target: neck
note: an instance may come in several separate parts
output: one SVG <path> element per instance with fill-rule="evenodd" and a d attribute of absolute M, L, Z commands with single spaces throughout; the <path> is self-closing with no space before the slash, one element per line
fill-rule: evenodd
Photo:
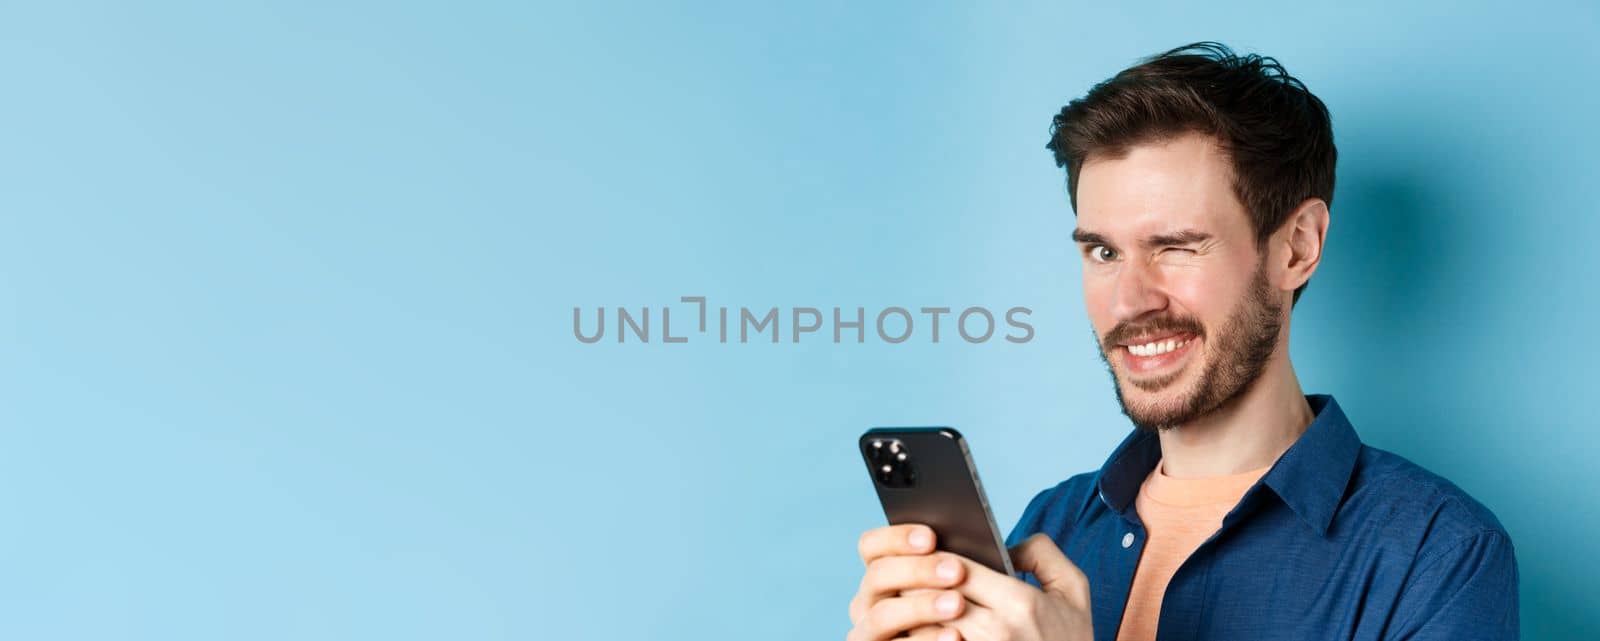
<path fill-rule="evenodd" d="M 1159 432 L 1162 455 L 1162 474 L 1177 478 L 1201 478 L 1241 473 L 1269 466 L 1298 439 L 1314 418 L 1284 349 L 1279 348 L 1260 377 L 1244 393 L 1210 413 L 1189 422 Z"/>

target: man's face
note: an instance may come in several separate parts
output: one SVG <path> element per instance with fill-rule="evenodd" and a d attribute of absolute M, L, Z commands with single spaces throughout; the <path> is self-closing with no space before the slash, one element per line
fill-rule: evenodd
<path fill-rule="evenodd" d="M 1090 158 L 1080 170 L 1077 192 L 1078 228 L 1074 235 L 1082 255 L 1085 302 L 1103 359 L 1108 364 L 1123 411 L 1139 429 L 1172 428 L 1215 410 L 1245 392 L 1265 368 L 1277 344 L 1282 323 L 1283 295 L 1269 285 L 1246 210 L 1233 194 L 1231 169 L 1225 156 L 1207 136 L 1185 135 L 1171 140 L 1137 145 L 1121 158 Z"/>

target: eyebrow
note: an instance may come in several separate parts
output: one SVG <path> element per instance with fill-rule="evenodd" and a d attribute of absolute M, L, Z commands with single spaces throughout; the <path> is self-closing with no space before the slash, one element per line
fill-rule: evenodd
<path fill-rule="evenodd" d="M 1152 235 L 1141 240 L 1140 244 L 1147 248 L 1188 245 L 1200 243 L 1212 239 L 1211 234 L 1202 231 L 1191 229 L 1186 229 L 1173 232 Z M 1106 237 L 1098 233 L 1075 228 L 1071 236 L 1076 243 L 1112 245 Z"/>
<path fill-rule="evenodd" d="M 1098 244 L 1110 244 L 1106 238 L 1098 233 L 1085 231 L 1076 227 L 1072 233 L 1072 238 L 1075 242 L 1085 244 L 1091 243 Z"/>

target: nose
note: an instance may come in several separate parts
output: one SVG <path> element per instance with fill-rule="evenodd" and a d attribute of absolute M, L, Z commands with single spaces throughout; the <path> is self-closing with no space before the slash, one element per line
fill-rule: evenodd
<path fill-rule="evenodd" d="M 1147 266 L 1133 261 L 1127 261 L 1118 272 L 1114 286 L 1112 310 L 1115 321 L 1119 323 L 1139 318 L 1151 312 L 1165 309 L 1168 303 L 1168 298 L 1159 281 L 1159 273 Z"/>

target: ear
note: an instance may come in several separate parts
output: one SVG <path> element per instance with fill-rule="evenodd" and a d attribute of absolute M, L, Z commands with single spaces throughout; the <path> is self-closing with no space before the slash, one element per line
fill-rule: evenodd
<path fill-rule="evenodd" d="M 1311 198 L 1302 202 L 1292 213 L 1278 233 L 1273 243 L 1272 278 L 1275 285 L 1282 291 L 1291 292 L 1309 280 L 1319 264 L 1322 256 L 1330 217 L 1328 206 L 1321 198 Z"/>

